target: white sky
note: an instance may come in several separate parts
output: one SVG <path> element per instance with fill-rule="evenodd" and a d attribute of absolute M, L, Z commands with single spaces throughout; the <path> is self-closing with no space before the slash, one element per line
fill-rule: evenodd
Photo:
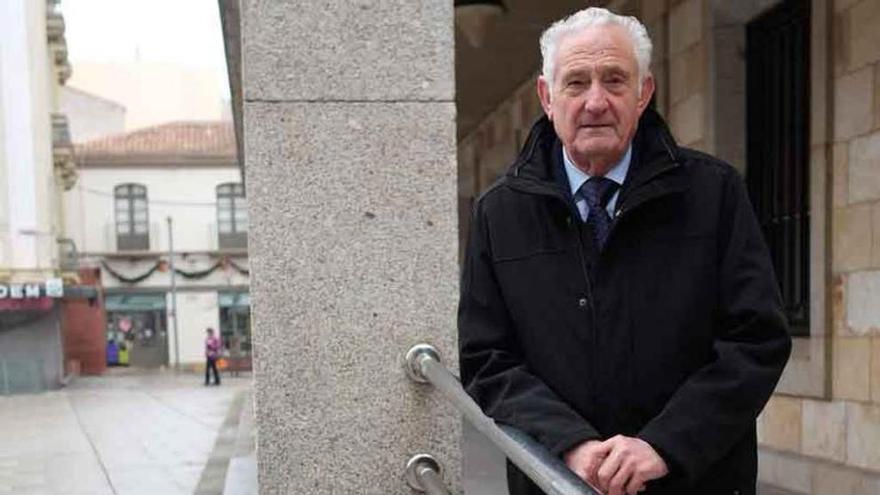
<path fill-rule="evenodd" d="M 139 60 L 172 63 L 186 67 L 215 69 L 218 75 L 221 93 L 225 98 L 229 97 L 223 40 L 217 0 L 62 0 L 61 6 L 65 21 L 69 57 L 74 67 L 77 62 L 130 62 Z"/>

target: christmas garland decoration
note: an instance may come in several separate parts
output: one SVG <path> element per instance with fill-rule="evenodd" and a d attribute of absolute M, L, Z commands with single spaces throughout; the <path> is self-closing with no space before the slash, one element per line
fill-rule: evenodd
<path fill-rule="evenodd" d="M 143 274 L 133 277 L 127 277 L 115 271 L 103 259 L 101 263 L 104 269 L 113 277 L 122 282 L 134 284 L 142 281 L 148 278 L 161 267 L 161 263 L 157 261 L 154 265 Z"/>
<path fill-rule="evenodd" d="M 188 279 L 200 279 L 206 277 L 215 271 L 215 270 L 223 265 L 223 260 L 219 260 L 208 268 L 203 270 L 197 271 L 189 272 L 176 268 L 174 270 L 175 273 L 184 277 Z"/>
<path fill-rule="evenodd" d="M 234 261 L 228 258 L 226 258 L 227 261 L 229 265 L 239 273 L 245 276 L 249 276 L 249 270 L 248 268 L 244 268 L 235 263 Z"/>
<path fill-rule="evenodd" d="M 175 267 L 174 272 L 183 277 L 189 279 L 201 279 L 208 276 L 219 268 L 224 268 L 230 266 L 242 275 L 249 276 L 249 270 L 240 266 L 228 258 L 223 257 L 208 268 L 202 270 L 192 271 L 188 271 L 181 269 Z M 157 260 L 154 265 L 141 274 L 133 277 L 126 276 L 113 269 L 105 260 L 101 260 L 101 264 L 108 274 L 114 278 L 124 283 L 135 284 L 147 279 L 157 271 L 167 271 L 168 262 L 164 260 Z"/>

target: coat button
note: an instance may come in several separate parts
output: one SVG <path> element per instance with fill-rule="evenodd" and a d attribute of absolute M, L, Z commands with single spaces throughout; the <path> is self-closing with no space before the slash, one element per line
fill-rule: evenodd
<path fill-rule="evenodd" d="M 586 306 L 588 302 L 586 298 L 580 298 L 578 302 L 578 304 L 580 307 L 584 307 Z"/>

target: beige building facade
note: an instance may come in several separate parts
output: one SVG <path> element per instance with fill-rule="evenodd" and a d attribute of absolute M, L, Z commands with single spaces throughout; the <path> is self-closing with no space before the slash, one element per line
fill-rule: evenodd
<path fill-rule="evenodd" d="M 64 20 L 57 1 L 10 0 L 0 3 L 0 394 L 41 390 L 59 387 L 64 379 L 60 308 L 63 285 L 75 279 L 76 274 L 66 262 L 70 252 L 63 226 L 62 194 L 76 182 L 76 173 L 66 116 L 60 113 L 59 92 L 72 73 L 67 59 Z"/>
<path fill-rule="evenodd" d="M 205 328 L 217 329 L 234 359 L 249 356 L 250 338 L 249 280 L 246 237 L 248 229 L 247 207 L 235 152 L 236 146 L 231 121 L 173 122 L 77 144 L 78 184 L 65 194 L 66 228 L 79 249 L 80 264 L 99 269 L 107 314 L 106 342 L 129 351 L 129 363 L 107 363 L 147 367 L 180 366 L 191 368 L 203 366 Z M 235 365 L 251 366 L 239 361 Z"/>

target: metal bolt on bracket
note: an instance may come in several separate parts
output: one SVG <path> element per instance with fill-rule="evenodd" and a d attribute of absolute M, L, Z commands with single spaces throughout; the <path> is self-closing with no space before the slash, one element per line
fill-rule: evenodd
<path fill-rule="evenodd" d="M 423 372 L 421 364 L 423 359 L 428 358 L 432 358 L 442 363 L 442 359 L 436 348 L 427 343 L 414 345 L 406 354 L 405 359 L 404 368 L 409 378 L 418 383 L 429 383 Z"/>
<path fill-rule="evenodd" d="M 414 490 L 431 495 L 449 495 L 449 491 L 442 481 L 442 467 L 434 457 L 428 454 L 417 454 L 406 463 L 405 476 L 408 485 Z"/>

